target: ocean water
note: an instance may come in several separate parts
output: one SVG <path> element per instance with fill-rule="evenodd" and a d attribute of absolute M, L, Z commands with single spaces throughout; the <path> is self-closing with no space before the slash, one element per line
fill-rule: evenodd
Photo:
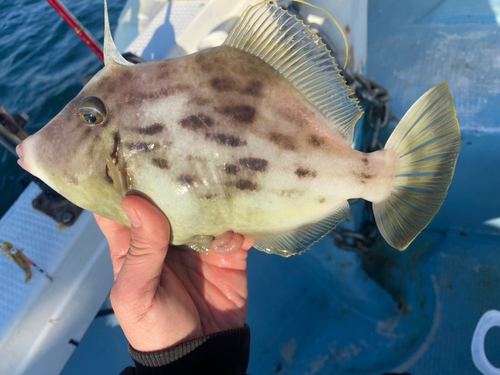
<path fill-rule="evenodd" d="M 101 62 L 71 29 L 45 0 L 0 0 L 0 102 L 12 114 L 25 111 L 31 119 L 26 128 L 28 133 L 32 134 L 42 127 L 61 110 L 82 88 L 82 78 L 97 71 L 103 66 Z M 10 154 L 0 145 L 0 218 L 24 189 L 20 182 L 26 173 L 16 164 L 17 157 Z M 62 0 L 63 4 L 79 19 L 98 41 L 103 42 L 104 28 L 103 0 Z M 114 31 L 121 9 L 127 0 L 108 0 L 111 27 Z"/>

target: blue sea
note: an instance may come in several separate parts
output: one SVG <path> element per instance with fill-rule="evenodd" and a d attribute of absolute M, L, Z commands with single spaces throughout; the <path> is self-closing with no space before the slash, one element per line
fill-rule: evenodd
<path fill-rule="evenodd" d="M 26 128 L 28 133 L 32 134 L 42 127 L 61 110 L 82 88 L 82 78 L 97 71 L 103 66 L 101 62 L 71 29 L 45 0 L 2 0 L 0 4 L 0 102 L 12 114 L 22 112 L 29 114 L 30 120 Z M 16 158 L 0 146 L 0 217 L 4 214 L 22 191 L 23 187 L 20 182 L 26 173 L 17 165 Z M 63 4 L 79 19 L 98 41 L 103 42 L 104 28 L 103 0 L 62 0 Z M 114 31 L 121 10 L 127 0 L 108 0 L 111 27 Z"/>

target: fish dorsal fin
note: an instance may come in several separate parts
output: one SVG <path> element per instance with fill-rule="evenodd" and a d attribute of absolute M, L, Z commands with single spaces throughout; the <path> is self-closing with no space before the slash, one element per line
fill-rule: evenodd
<path fill-rule="evenodd" d="M 342 77 L 334 59 L 320 38 L 311 31 L 309 27 L 285 10 L 273 4 L 266 3 L 262 5 L 251 6 L 243 13 L 223 44 L 250 53 L 266 62 L 278 71 L 292 83 L 326 117 L 330 120 L 332 127 L 338 129 L 347 140 L 352 143 L 355 122 L 361 117 L 362 112 L 356 99 L 350 96 L 352 93 Z"/>
<path fill-rule="evenodd" d="M 104 44 L 104 50 L 103 50 L 105 66 L 109 66 L 115 64 L 126 66 L 131 66 L 135 65 L 126 60 L 120 53 L 114 43 L 111 33 L 109 23 L 107 3 L 108 1 L 104 0 L 105 21 Z"/>
<path fill-rule="evenodd" d="M 296 229 L 290 232 L 280 234 L 264 235 L 257 235 L 251 236 L 255 240 L 253 247 L 261 251 L 272 254 L 276 254 L 284 257 L 288 257 L 294 255 L 298 255 L 308 250 L 313 245 L 321 239 L 333 229 L 341 222 L 349 217 L 349 205 L 346 200 L 333 214 L 319 221 Z"/>

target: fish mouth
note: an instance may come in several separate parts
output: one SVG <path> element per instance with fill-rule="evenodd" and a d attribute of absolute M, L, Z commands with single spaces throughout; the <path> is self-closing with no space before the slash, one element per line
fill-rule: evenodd
<path fill-rule="evenodd" d="M 24 148 L 23 144 L 24 142 L 16 146 L 16 152 L 19 158 L 17 161 L 18 165 L 28 172 L 31 173 L 27 157 L 27 154 Z"/>
<path fill-rule="evenodd" d="M 33 155 L 29 155 L 33 149 L 33 144 L 35 136 L 32 135 L 25 139 L 18 145 L 16 147 L 16 152 L 19 158 L 17 161 L 18 165 L 31 174 L 38 177 L 36 172 L 37 168 L 34 167 L 32 160 L 30 160 Z"/>

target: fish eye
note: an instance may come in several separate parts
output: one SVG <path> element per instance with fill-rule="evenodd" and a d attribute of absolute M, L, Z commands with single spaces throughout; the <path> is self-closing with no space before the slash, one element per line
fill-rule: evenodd
<path fill-rule="evenodd" d="M 100 125 L 104 124 L 107 118 L 107 111 L 105 106 L 103 102 L 98 98 L 94 97 L 90 97 L 83 100 L 80 104 L 78 108 L 78 113 L 80 118 L 83 122 L 89 126 L 93 126 Z"/>

